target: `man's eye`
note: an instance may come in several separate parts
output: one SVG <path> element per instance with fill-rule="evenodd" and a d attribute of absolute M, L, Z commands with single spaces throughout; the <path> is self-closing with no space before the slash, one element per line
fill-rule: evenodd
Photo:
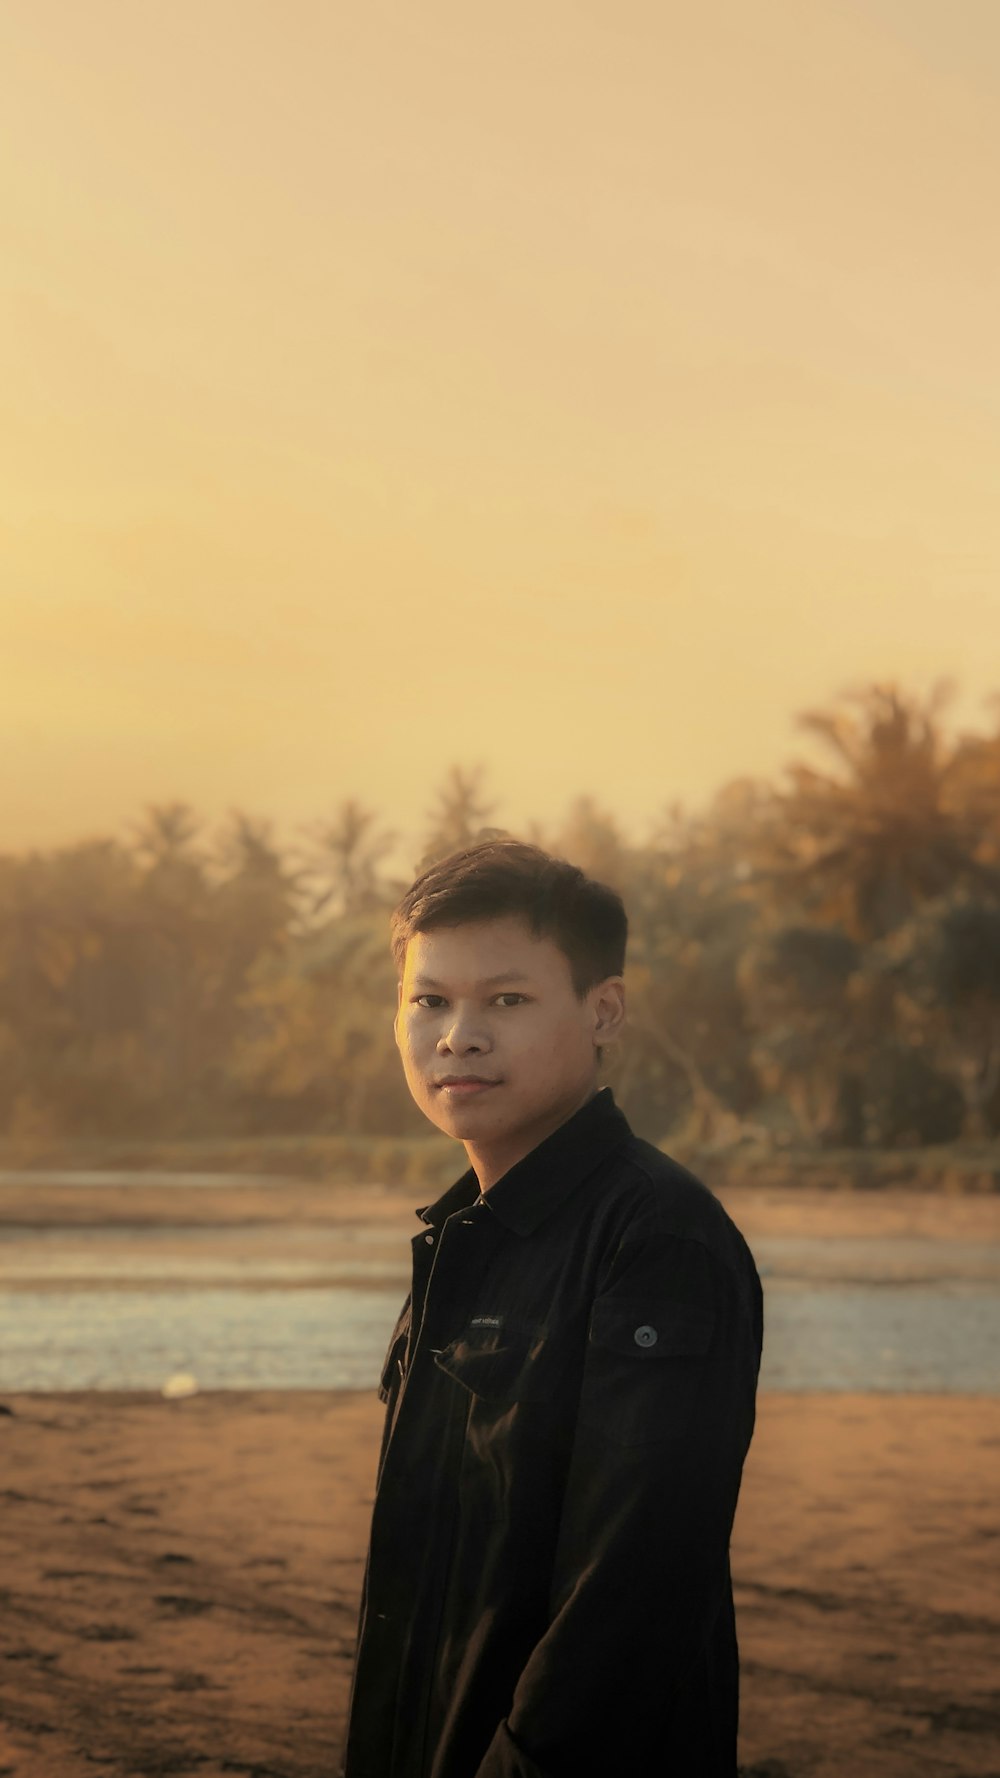
<path fill-rule="evenodd" d="M 522 1001 L 526 999 L 525 995 L 512 991 L 505 991 L 494 997 L 498 1001 Z M 443 996 L 427 993 L 413 997 L 414 1003 L 420 1005 L 426 1002 L 431 1001 L 439 1003 L 443 1002 Z"/>

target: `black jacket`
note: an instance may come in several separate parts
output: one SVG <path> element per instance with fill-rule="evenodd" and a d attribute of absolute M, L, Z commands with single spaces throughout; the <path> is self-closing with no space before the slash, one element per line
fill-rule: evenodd
<path fill-rule="evenodd" d="M 387 1410 L 378 1466 L 342 1778 L 735 1778 L 739 1668 L 728 1548 L 742 1470 L 752 1433 L 763 1330 L 762 1289 L 750 1248 L 705 1184 L 634 1133 L 606 1086 L 481 1196 L 471 1168 L 419 1215 L 425 1227 L 413 1237 L 413 1283 L 390 1341 L 378 1390 Z"/>

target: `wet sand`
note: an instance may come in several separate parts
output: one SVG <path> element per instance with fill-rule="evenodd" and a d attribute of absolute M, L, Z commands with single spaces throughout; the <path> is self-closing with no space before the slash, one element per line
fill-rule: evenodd
<path fill-rule="evenodd" d="M 339 1760 L 382 1409 L 373 1393 L 210 1393 L 168 1402 L 152 1394 L 5 1396 L 0 1536 L 0 1769 L 5 1778 L 71 1778 L 168 1773 L 174 1778 L 332 1778 Z M 732 1544 L 742 1660 L 741 1762 L 760 1778 L 931 1778 L 1000 1772 L 996 1570 L 1000 1533 L 1000 1399 L 969 1397 L 762 1394 Z"/>

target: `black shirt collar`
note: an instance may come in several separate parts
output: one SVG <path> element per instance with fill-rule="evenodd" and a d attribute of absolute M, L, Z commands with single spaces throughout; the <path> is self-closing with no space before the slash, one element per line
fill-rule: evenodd
<path fill-rule="evenodd" d="M 482 1200 L 504 1225 L 520 1235 L 528 1235 L 563 1202 L 572 1190 L 614 1149 L 633 1135 L 627 1119 L 614 1100 L 612 1089 L 607 1085 L 585 1102 L 575 1113 L 512 1167 L 488 1189 Z M 432 1204 L 418 1208 L 415 1213 L 425 1222 L 439 1227 L 448 1216 L 473 1204 L 481 1196 L 475 1171 L 470 1167 Z"/>

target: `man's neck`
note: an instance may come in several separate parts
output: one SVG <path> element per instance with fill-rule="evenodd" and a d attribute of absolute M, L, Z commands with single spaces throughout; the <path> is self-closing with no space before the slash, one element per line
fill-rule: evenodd
<path fill-rule="evenodd" d="M 464 1143 L 469 1162 L 479 1182 L 480 1190 L 483 1194 L 544 1140 L 565 1123 L 600 1091 L 600 1083 L 594 1083 L 574 1102 L 553 1111 L 549 1117 L 514 1133 L 505 1141 L 480 1144 L 469 1141 Z"/>

